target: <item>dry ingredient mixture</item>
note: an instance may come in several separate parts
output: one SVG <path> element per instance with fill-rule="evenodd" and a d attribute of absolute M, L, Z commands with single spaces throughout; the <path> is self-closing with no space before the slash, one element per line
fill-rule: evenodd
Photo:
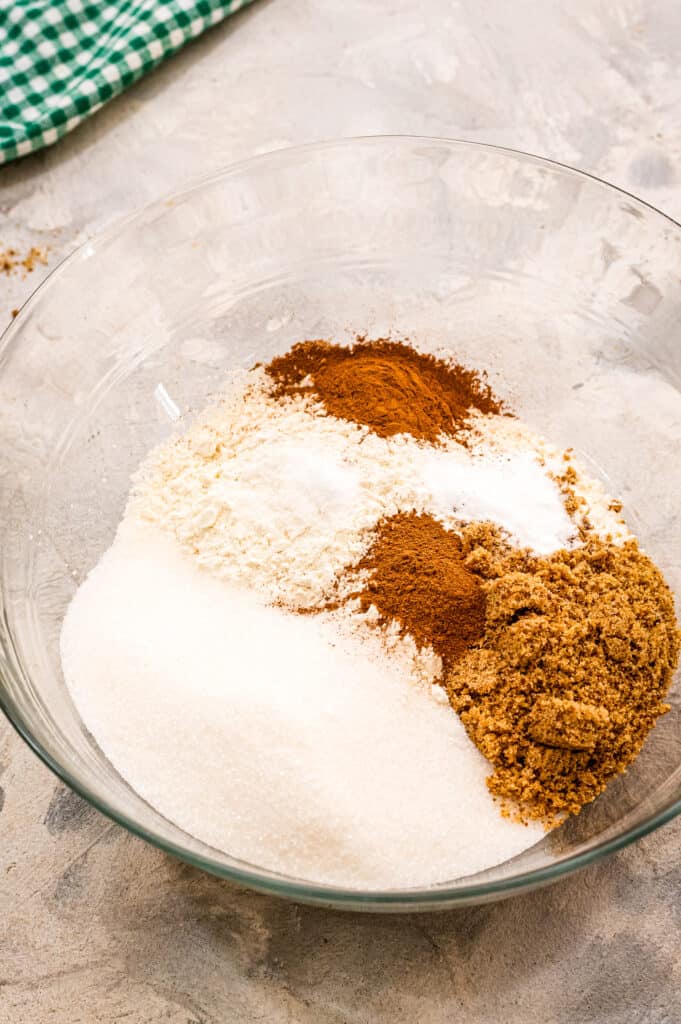
<path fill-rule="evenodd" d="M 555 450 L 510 415 L 482 375 L 399 342 L 358 340 L 348 348 L 312 340 L 231 381 L 219 402 L 202 413 L 185 435 L 151 453 L 138 474 L 114 545 L 80 588 L 66 616 L 61 640 L 65 676 L 86 723 L 131 786 L 181 828 L 236 856 L 301 878 L 354 886 L 423 885 L 471 873 L 508 859 L 536 842 L 546 827 L 579 810 L 632 762 L 660 713 L 680 649 L 672 597 L 661 575 L 630 535 L 615 503 L 567 452 Z"/>

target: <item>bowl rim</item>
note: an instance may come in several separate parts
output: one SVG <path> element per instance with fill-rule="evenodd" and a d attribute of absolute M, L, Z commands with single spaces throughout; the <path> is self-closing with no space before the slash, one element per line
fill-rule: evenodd
<path fill-rule="evenodd" d="M 454 889 L 449 882 L 426 888 L 363 890 L 312 882 L 276 874 L 256 865 L 232 866 L 192 850 L 143 827 L 93 792 L 85 781 L 75 775 L 44 747 L 6 696 L 5 686 L 0 686 L 0 709 L 25 743 L 58 778 L 106 817 L 156 848 L 202 870 L 257 891 L 298 901 L 343 909 L 391 912 L 437 909 L 494 900 L 551 883 L 625 847 L 672 820 L 681 813 L 681 798 L 634 826 L 581 852 L 544 866 L 494 880 L 467 883 L 459 879 Z M 278 149 L 239 160 L 192 181 L 115 221 L 80 244 L 52 269 L 31 294 L 0 337 L 0 360 L 19 336 L 24 312 L 35 305 L 74 261 L 94 255 L 98 247 L 123 233 L 129 226 L 153 212 L 251 168 L 316 151 L 391 143 L 444 145 L 452 149 L 494 151 L 519 160 L 588 180 L 625 198 L 681 230 L 681 223 L 643 199 L 593 174 L 561 162 L 510 147 L 464 139 L 394 133 L 336 138 Z M 14 675 L 13 654 L 7 641 L 9 631 L 3 614 L 0 624 L 0 642 L 7 667 L 0 670 L 0 685 L 8 669 Z"/>

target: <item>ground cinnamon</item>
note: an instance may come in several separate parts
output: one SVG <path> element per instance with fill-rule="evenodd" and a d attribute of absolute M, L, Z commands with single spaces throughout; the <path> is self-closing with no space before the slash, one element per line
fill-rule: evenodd
<path fill-rule="evenodd" d="M 473 409 L 483 413 L 500 413 L 502 406 L 480 374 L 455 363 L 450 363 L 419 352 L 407 344 L 383 339 L 369 341 L 359 338 L 353 346 L 345 347 L 318 340 L 298 343 L 284 355 L 273 359 L 266 369 L 273 382 L 275 396 L 310 394 L 322 402 L 329 414 L 364 425 L 384 438 L 406 432 L 417 438 L 434 443 L 442 434 L 461 435 L 468 425 Z"/>
<path fill-rule="evenodd" d="M 373 605 L 377 610 L 382 623 L 396 621 L 404 632 L 410 634 L 419 646 L 431 646 L 447 666 L 451 664 L 482 636 L 485 624 L 485 595 L 479 579 L 464 566 L 461 539 L 430 516 L 413 514 L 394 515 L 380 523 L 368 552 L 357 567 L 360 573 L 367 572 L 368 580 L 359 595 L 361 607 L 365 611 Z"/>

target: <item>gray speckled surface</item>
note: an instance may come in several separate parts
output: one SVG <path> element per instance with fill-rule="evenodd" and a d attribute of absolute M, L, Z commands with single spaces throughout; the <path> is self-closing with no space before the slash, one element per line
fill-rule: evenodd
<path fill-rule="evenodd" d="M 3 723 L 0 727 L 0 1023 L 168 1021 L 172 1024 L 214 1024 L 225 1021 L 309 1022 L 446 1021 L 673 1024 L 681 1018 L 679 824 L 674 822 L 626 851 L 552 887 L 496 905 L 439 915 L 384 918 L 330 913 L 236 890 L 171 860 L 106 821 L 56 782 Z M 491 2 L 427 0 L 419 6 L 399 0 L 263 0 L 203 38 L 54 149 L 0 170 L 0 248 L 48 245 L 50 268 L 90 233 L 158 195 L 239 158 L 285 145 L 351 134 L 395 132 L 467 137 L 526 149 L 580 166 L 631 190 L 673 215 L 681 216 L 681 129 L 681 7 L 673 0 L 604 0 Z M 0 277 L 0 321 L 5 321 L 38 282 L 42 269 L 27 276 Z"/>

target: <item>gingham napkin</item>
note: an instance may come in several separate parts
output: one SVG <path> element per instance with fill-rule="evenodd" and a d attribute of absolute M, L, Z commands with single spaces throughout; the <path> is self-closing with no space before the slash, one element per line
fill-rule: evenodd
<path fill-rule="evenodd" d="M 0 0 L 0 164 L 50 145 L 186 43 L 250 1 L 244 0 L 55 0 Z"/>

